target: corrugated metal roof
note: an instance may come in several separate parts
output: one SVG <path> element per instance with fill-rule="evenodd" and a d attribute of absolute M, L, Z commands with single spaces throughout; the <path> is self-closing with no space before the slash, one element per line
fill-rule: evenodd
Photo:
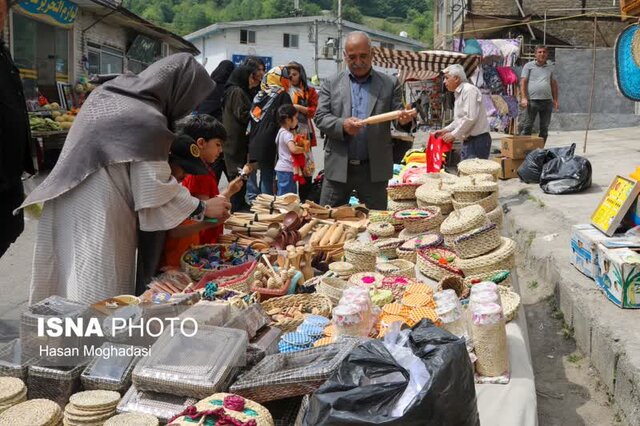
<path fill-rule="evenodd" d="M 324 16 L 307 16 L 305 17 L 291 17 L 285 18 L 265 19 L 242 21 L 234 21 L 214 24 L 187 35 L 184 38 L 190 41 L 225 29 L 244 28 L 263 26 L 282 26 L 294 24 L 303 24 L 312 23 L 316 20 L 321 23 L 325 23 L 336 24 L 336 18 Z M 426 45 L 417 40 L 374 29 L 352 22 L 343 20 L 343 28 L 356 31 L 362 31 L 374 36 L 388 40 L 413 46 L 419 49 L 425 49 Z"/>

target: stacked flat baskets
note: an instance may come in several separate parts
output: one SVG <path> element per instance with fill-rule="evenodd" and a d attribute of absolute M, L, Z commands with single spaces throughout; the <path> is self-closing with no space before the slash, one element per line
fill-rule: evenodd
<path fill-rule="evenodd" d="M 447 215 L 453 211 L 453 208 L 451 192 L 442 188 L 442 183 L 440 182 L 435 184 L 431 183 L 423 184 L 416 190 L 417 206 L 420 208 L 426 208 L 430 206 L 439 207 L 442 215 Z"/>
<path fill-rule="evenodd" d="M 74 394 L 70 399 L 69 404 L 65 407 L 64 416 L 64 425 L 78 425 L 76 426 L 101 424 L 115 415 L 117 406 L 121 398 L 119 393 L 114 391 L 91 390 Z"/>
<path fill-rule="evenodd" d="M 21 379 L 12 377 L 0 377 L 0 414 L 13 406 L 26 401 L 27 396 L 27 390 L 25 384 Z"/>
<path fill-rule="evenodd" d="M 452 247 L 460 259 L 467 259 L 477 257 L 485 254 L 499 247 L 501 243 L 500 233 L 496 225 L 492 223 L 489 223 L 466 233 L 456 238 L 453 242 Z"/>
<path fill-rule="evenodd" d="M 474 275 L 491 272 L 499 270 L 511 270 L 515 265 L 515 252 L 516 246 L 513 240 L 501 236 L 501 243 L 499 247 L 488 253 L 478 257 L 467 259 L 457 259 L 457 266 L 463 271 L 465 275 Z"/>
<path fill-rule="evenodd" d="M 441 246 L 444 240 L 441 234 L 434 232 L 429 233 L 416 237 L 412 238 L 406 241 L 399 247 L 395 250 L 399 259 L 407 260 L 413 263 L 417 262 L 416 254 L 417 250 Z"/>
<path fill-rule="evenodd" d="M 5 425 L 9 426 L 18 425 L 41 426 L 57 426 L 63 423 L 63 413 L 61 407 L 54 402 L 46 399 L 33 399 L 13 406 L 0 414 L 0 425 Z"/>
<path fill-rule="evenodd" d="M 476 181 L 472 175 L 469 182 L 459 184 L 453 188 L 452 203 L 455 210 L 459 210 L 465 207 L 475 204 L 481 205 L 487 213 L 498 207 L 498 187 L 497 183 L 488 181 Z"/>
<path fill-rule="evenodd" d="M 289 308 L 294 306 L 301 307 L 302 314 L 309 314 L 318 315 L 329 318 L 331 315 L 332 303 L 332 299 L 326 295 L 322 294 L 321 289 L 322 282 L 318 286 L 317 293 L 301 294 L 289 295 L 270 299 L 261 303 L 265 311 L 268 312 L 280 308 Z M 294 331 L 304 320 L 304 318 L 291 319 L 281 320 L 270 325 L 278 328 L 284 333 Z"/>
<path fill-rule="evenodd" d="M 459 237 L 470 231 L 488 224 L 488 218 L 483 208 L 477 205 L 473 205 L 453 212 L 444 220 L 440 228 L 441 233 L 444 237 L 445 243 L 447 246 L 452 247 L 455 240 Z"/>
<path fill-rule="evenodd" d="M 470 159 L 462 161 L 458 164 L 458 171 L 461 176 L 465 176 L 477 174 L 490 174 L 497 181 L 501 170 L 501 166 L 497 162 L 489 160 L 479 159 Z"/>
<path fill-rule="evenodd" d="M 388 223 L 394 226 L 396 232 L 402 231 L 402 223 L 398 222 L 393 219 L 393 215 L 394 211 L 390 210 L 370 210 L 369 213 L 369 220 L 371 224 L 378 223 Z"/>
<path fill-rule="evenodd" d="M 402 222 L 405 230 L 411 233 L 423 233 L 438 227 L 442 223 L 443 219 L 439 206 L 429 206 L 422 209 L 409 209 L 398 211 L 394 213 L 394 219 Z"/>
<path fill-rule="evenodd" d="M 438 281 L 449 275 L 463 276 L 463 272 L 459 267 L 457 263 L 459 260 L 454 252 L 448 249 L 441 247 L 432 247 L 434 248 L 423 249 L 418 251 L 417 260 L 417 266 L 421 273 L 430 278 Z"/>
<path fill-rule="evenodd" d="M 366 272 L 375 270 L 376 261 L 379 254 L 379 249 L 371 244 L 355 240 L 344 243 L 344 247 L 345 261 L 354 265 L 354 272 Z"/>

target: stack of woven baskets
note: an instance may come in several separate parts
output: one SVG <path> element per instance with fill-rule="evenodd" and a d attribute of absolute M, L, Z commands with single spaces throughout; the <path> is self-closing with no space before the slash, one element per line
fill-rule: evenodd
<path fill-rule="evenodd" d="M 27 395 L 27 389 L 24 383 L 21 379 L 10 377 L 0 377 L 0 414 L 13 406 L 26 401 Z"/>
<path fill-rule="evenodd" d="M 394 183 L 387 186 L 388 202 L 388 209 L 392 211 L 396 211 L 413 208 L 417 207 L 416 196 L 416 191 L 420 185 L 411 183 Z"/>
<path fill-rule="evenodd" d="M 478 205 L 482 207 L 487 214 L 491 222 L 497 225 L 498 229 L 502 229 L 503 213 L 498 200 L 498 183 L 491 181 L 492 175 L 486 174 L 480 174 L 476 175 L 463 176 L 451 190 L 452 194 L 452 205 L 455 210 L 459 210 L 474 205 Z"/>
<path fill-rule="evenodd" d="M 93 425 L 102 423 L 116 414 L 116 408 L 121 398 L 119 392 L 110 391 L 92 390 L 77 393 L 71 396 L 69 403 L 65 408 L 64 415 L 64 425 Z"/>

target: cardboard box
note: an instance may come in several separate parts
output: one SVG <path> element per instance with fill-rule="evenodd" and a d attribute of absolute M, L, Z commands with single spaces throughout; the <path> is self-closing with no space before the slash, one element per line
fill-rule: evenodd
<path fill-rule="evenodd" d="M 531 136 L 509 136 L 501 139 L 501 156 L 517 160 L 525 159 L 528 153 L 536 149 L 544 148 L 544 141 L 542 138 Z"/>
<path fill-rule="evenodd" d="M 596 282 L 608 299 L 621 308 L 632 308 L 636 309 L 640 308 L 640 249 L 624 248 L 609 248 L 602 244 L 598 244 L 598 251 L 599 274 L 596 279 Z"/>
<path fill-rule="evenodd" d="M 590 224 L 581 224 L 579 225 L 573 225 L 572 228 L 570 243 L 572 253 L 571 258 L 571 263 L 581 272 L 594 280 L 599 275 L 598 252 L 598 244 L 609 238 L 599 230 Z"/>
<path fill-rule="evenodd" d="M 498 162 L 501 166 L 501 171 L 499 175 L 499 179 L 509 179 L 518 177 L 517 171 L 520 166 L 523 163 L 524 159 L 516 160 L 512 159 L 503 157 L 502 158 L 494 158 L 494 161 Z"/>

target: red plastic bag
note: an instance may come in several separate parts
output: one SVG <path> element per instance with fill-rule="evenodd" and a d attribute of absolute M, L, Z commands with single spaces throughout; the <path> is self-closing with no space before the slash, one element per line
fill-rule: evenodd
<path fill-rule="evenodd" d="M 426 149 L 427 165 L 427 173 L 435 173 L 440 172 L 445 161 L 445 153 L 451 151 L 452 144 L 444 142 L 441 137 L 437 138 L 432 134 L 430 134 Z"/>

